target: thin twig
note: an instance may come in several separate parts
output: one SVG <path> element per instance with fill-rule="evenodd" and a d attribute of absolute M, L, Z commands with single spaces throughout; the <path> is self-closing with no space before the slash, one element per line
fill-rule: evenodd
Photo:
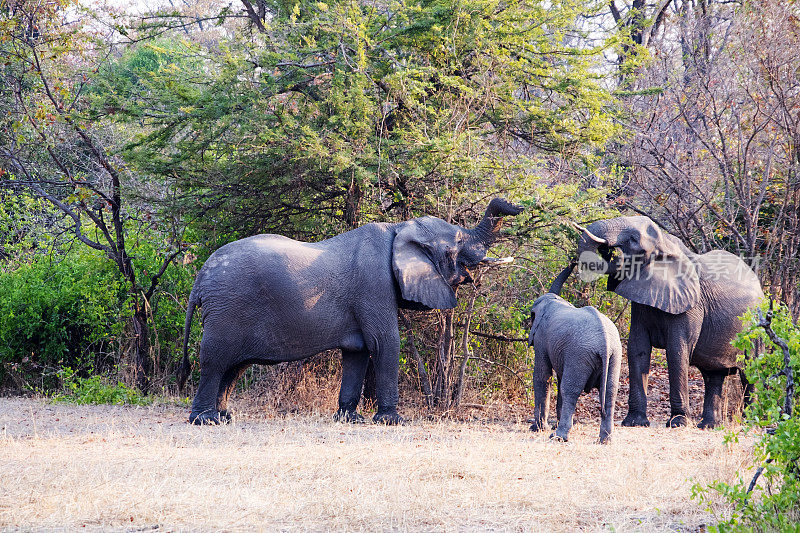
<path fill-rule="evenodd" d="M 504 335 L 492 334 L 482 332 L 474 330 L 470 330 L 470 333 L 480 337 L 488 338 L 501 341 L 508 342 L 528 342 L 528 338 L 509 337 Z"/>
<path fill-rule="evenodd" d="M 523 386 L 523 391 L 526 397 L 526 401 L 529 402 L 529 398 L 527 388 L 527 384 L 525 380 L 514 370 L 506 364 L 495 361 L 482 357 L 473 355 L 469 357 L 471 360 L 484 362 L 490 364 L 504 368 L 507 371 L 521 382 Z M 461 358 L 464 356 L 456 355 L 455 358 Z"/>
<path fill-rule="evenodd" d="M 760 466 L 756 471 L 754 476 L 751 481 L 747 490 L 748 495 L 755 488 L 757 480 L 763 472 L 766 466 Z M 765 461 L 767 465 L 772 462 L 773 458 L 769 458 Z"/>

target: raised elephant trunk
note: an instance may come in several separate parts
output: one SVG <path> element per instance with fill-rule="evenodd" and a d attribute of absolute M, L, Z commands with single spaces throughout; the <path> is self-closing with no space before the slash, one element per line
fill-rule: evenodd
<path fill-rule="evenodd" d="M 556 295 L 560 295 L 563 285 L 571 274 L 576 265 L 575 263 L 571 263 L 569 266 L 564 269 L 552 283 L 548 291 L 548 292 Z"/>
<path fill-rule="evenodd" d="M 522 212 L 523 208 L 515 205 L 502 198 L 494 198 L 487 207 L 483 219 L 471 232 L 474 238 L 482 244 L 487 247 L 491 246 L 495 241 L 498 233 L 502 225 L 502 217 L 509 215 L 516 215 Z"/>

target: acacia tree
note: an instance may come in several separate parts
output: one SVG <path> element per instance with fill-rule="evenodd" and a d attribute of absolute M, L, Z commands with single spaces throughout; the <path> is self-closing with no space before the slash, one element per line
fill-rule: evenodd
<path fill-rule="evenodd" d="M 177 244 L 170 245 L 158 270 L 149 274 L 138 271 L 126 240 L 134 218 L 127 200 L 131 192 L 132 175 L 121 161 L 108 153 L 108 133 L 87 117 L 87 89 L 100 64 L 106 61 L 110 50 L 103 43 L 103 36 L 94 34 L 84 25 L 78 4 L 65 0 L 51 2 L 9 2 L 0 7 L 0 54 L 3 58 L 0 74 L 3 80 L 0 105 L 4 111 L 0 131 L 0 185 L 12 191 L 24 188 L 35 196 L 46 200 L 62 213 L 75 240 L 86 246 L 104 252 L 116 266 L 121 277 L 127 282 L 133 303 L 131 322 L 133 330 L 131 365 L 136 385 L 144 392 L 149 388 L 148 377 L 152 369 L 148 325 L 149 302 L 169 264 L 182 251 Z M 175 227 L 171 237 L 176 239 L 179 233 Z"/>
<path fill-rule="evenodd" d="M 574 1 L 502 4 L 485 0 L 466 2 L 426 2 L 399 4 L 368 4 L 356 2 L 243 3 L 252 25 L 241 27 L 213 47 L 199 46 L 184 53 L 200 60 L 202 67 L 167 70 L 147 80 L 147 90 L 100 106 L 122 120 L 140 121 L 146 132 L 129 145 L 128 159 L 152 175 L 158 175 L 195 194 L 202 208 L 211 210 L 238 232 L 274 231 L 304 237 L 327 235 L 376 218 L 408 217 L 422 210 L 452 219 L 478 217 L 485 184 L 494 181 L 499 190 L 534 168 L 531 156 L 546 152 L 573 155 L 602 142 L 615 130 L 609 114 L 610 97 L 593 66 L 601 50 L 590 47 L 577 30 L 576 20 L 587 8 Z M 240 15 L 231 10 L 220 19 L 236 21 Z"/>

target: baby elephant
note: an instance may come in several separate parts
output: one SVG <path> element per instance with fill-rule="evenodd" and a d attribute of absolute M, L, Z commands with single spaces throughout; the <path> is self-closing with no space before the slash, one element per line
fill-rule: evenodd
<path fill-rule="evenodd" d="M 601 412 L 600 443 L 608 442 L 612 431 L 622 353 L 622 349 L 618 330 L 612 321 L 593 307 L 576 308 L 559 296 L 563 284 L 574 268 L 574 264 L 563 270 L 551 286 L 548 293 L 538 298 L 533 305 L 529 345 L 535 348 L 534 379 L 534 421 L 530 429 L 538 432 L 549 428 L 546 418 L 549 411 L 550 378 L 554 369 L 558 380 L 557 408 L 558 426 L 552 437 L 567 442 L 577 401 L 582 391 L 589 392 L 596 387 L 599 391 Z"/>

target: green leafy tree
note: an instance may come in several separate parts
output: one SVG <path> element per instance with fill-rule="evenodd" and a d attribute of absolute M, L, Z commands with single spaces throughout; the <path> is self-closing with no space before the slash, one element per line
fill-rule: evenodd
<path fill-rule="evenodd" d="M 585 155 L 615 133 L 610 96 L 596 67 L 604 47 L 591 47 L 578 28 L 581 15 L 594 13 L 601 6 L 572 1 L 544 2 L 533 0 L 509 4 L 486 0 L 367 4 L 349 0 L 337 2 L 258 3 L 269 16 L 259 20 L 252 32 L 245 27 L 214 49 L 198 46 L 184 48 L 172 62 L 177 46 L 163 47 L 157 66 L 141 77 L 148 91 L 115 91 L 97 102 L 97 109 L 113 108 L 121 121 L 134 120 L 144 125 L 144 132 L 131 142 L 126 156 L 138 168 L 193 193 L 197 208 L 215 213 L 214 226 L 228 226 L 231 235 L 270 231 L 299 236 L 329 235 L 374 219 L 405 218 L 421 212 L 434 213 L 449 219 L 474 218 L 488 193 L 507 189 L 523 197 L 542 154 Z M 124 80 L 137 70 L 128 60 L 118 63 L 115 80 Z"/>
<path fill-rule="evenodd" d="M 186 194 L 185 210 L 196 214 L 204 235 L 215 244 L 254 233 L 273 232 L 303 239 L 320 239 L 374 220 L 399 220 L 430 213 L 455 223 L 473 225 L 492 195 L 502 193 L 536 210 L 549 209 L 530 229 L 516 231 L 517 242 L 535 236 L 549 238 L 565 217 L 595 212 L 584 197 L 573 210 L 566 206 L 578 196 L 577 187 L 551 195 L 553 168 L 573 165 L 575 173 L 602 174 L 595 166 L 594 152 L 616 133 L 613 103 L 599 64 L 607 43 L 594 44 L 581 30 L 582 17 L 605 9 L 604 3 L 530 0 L 508 4 L 490 0 L 393 2 L 373 4 L 349 0 L 333 2 L 244 2 L 251 25 L 237 24 L 223 13 L 218 23 L 228 24 L 231 34 L 210 44 L 168 37 L 137 44 L 104 72 L 93 93 L 94 113 L 136 127 L 123 154 L 132 168 Z M 456 324 L 467 324 L 461 315 L 485 312 L 484 299 L 474 290 L 458 311 L 418 319 L 422 359 L 429 359 L 438 403 L 447 406 L 457 355 Z M 552 273 L 538 267 L 513 275 L 493 297 L 514 308 L 513 319 L 494 305 L 492 330 L 518 331 L 525 316 L 511 282 L 524 284 L 526 295 L 539 290 Z M 528 361 L 521 346 L 501 350 L 515 367 Z M 542 251 L 516 242 L 507 245 L 529 262 Z M 552 246 L 553 265 L 565 250 Z M 164 17 L 164 29 L 176 19 Z M 150 23 L 139 32 L 154 31 Z"/>

